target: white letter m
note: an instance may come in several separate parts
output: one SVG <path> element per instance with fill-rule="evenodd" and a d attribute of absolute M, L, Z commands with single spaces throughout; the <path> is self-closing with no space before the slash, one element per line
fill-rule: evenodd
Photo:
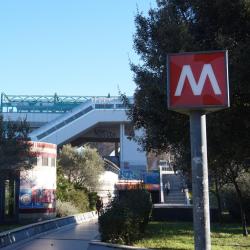
<path fill-rule="evenodd" d="M 175 96 L 181 96 L 182 91 L 186 77 L 187 77 L 194 95 L 197 96 L 201 95 L 205 82 L 207 75 L 210 80 L 215 95 L 221 95 L 221 91 L 219 87 L 218 83 L 213 70 L 211 64 L 204 64 L 200 77 L 197 84 L 192 71 L 190 65 L 184 65 L 179 79 L 177 87 L 175 92 Z"/>

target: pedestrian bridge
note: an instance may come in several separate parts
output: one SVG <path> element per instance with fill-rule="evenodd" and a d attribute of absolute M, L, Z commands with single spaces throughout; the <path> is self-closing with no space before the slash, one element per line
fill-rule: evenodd
<path fill-rule="evenodd" d="M 127 108 L 119 97 L 104 96 L 100 97 L 95 96 L 58 96 L 57 94 L 49 96 L 8 95 L 1 93 L 1 110 L 4 120 L 10 120 L 17 121 L 20 119 L 26 119 L 30 124 L 32 131 L 29 135 L 32 141 L 39 141 L 57 144 L 59 146 L 69 143 L 79 146 L 87 142 L 107 142 L 114 143 L 116 156 L 119 150 L 120 165 L 133 165 L 146 166 L 146 157 L 145 152 L 138 151 L 138 145 L 130 139 L 134 132 L 132 129 L 126 113 Z M 129 97 L 129 102 L 133 104 L 133 99 Z"/>

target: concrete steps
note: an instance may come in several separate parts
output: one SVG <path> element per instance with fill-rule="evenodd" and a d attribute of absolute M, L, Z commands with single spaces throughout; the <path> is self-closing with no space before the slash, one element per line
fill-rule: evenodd
<path fill-rule="evenodd" d="M 170 190 L 168 194 L 167 193 L 165 189 L 164 192 L 164 202 L 165 204 L 174 205 L 172 204 L 181 205 L 185 205 L 187 204 L 186 197 L 185 193 L 183 189 L 184 185 L 184 181 L 183 177 L 179 174 L 164 174 L 163 177 L 163 187 L 168 181 L 170 184 Z"/>
<path fill-rule="evenodd" d="M 169 191 L 171 192 L 167 195 L 164 195 L 164 199 L 165 203 L 170 204 L 186 204 L 186 200 L 185 195 L 183 192 L 177 191 Z"/>

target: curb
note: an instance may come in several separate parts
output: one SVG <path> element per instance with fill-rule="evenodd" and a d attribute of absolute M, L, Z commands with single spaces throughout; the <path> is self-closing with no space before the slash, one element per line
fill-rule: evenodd
<path fill-rule="evenodd" d="M 49 220 L 31 224 L 21 227 L 0 233 L 0 248 L 6 247 L 17 243 L 23 241 L 30 240 L 30 239 L 42 234 L 46 233 L 52 230 L 59 229 L 67 225 L 80 224 L 91 220 L 97 218 L 96 212 L 92 211 L 93 212 L 89 212 L 66 217 Z"/>
<path fill-rule="evenodd" d="M 120 250 L 150 250 L 152 249 L 136 247 L 132 246 L 123 245 L 107 243 L 96 240 L 92 240 L 89 244 L 88 250 Z"/>

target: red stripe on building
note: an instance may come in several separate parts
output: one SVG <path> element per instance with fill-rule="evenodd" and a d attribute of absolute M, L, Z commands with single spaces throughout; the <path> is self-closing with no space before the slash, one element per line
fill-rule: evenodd
<path fill-rule="evenodd" d="M 55 144 L 46 143 L 42 142 L 33 142 L 33 145 L 36 145 L 36 147 L 43 148 L 57 149 L 57 145 Z"/>

